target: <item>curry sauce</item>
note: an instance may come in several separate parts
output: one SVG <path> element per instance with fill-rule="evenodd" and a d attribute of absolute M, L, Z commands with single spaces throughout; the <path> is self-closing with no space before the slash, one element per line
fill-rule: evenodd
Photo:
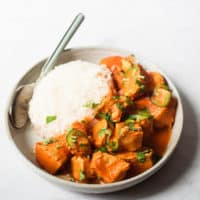
<path fill-rule="evenodd" d="M 95 116 L 86 116 L 80 121 L 76 121 L 63 133 L 57 137 L 47 138 L 45 141 L 36 143 L 35 150 L 37 160 L 40 166 L 48 172 L 59 176 L 67 180 L 83 183 L 110 183 L 122 180 L 139 174 L 149 169 L 164 155 L 171 136 L 173 124 L 175 119 L 177 101 L 163 76 L 157 72 L 148 72 L 137 61 L 133 56 L 124 57 L 118 56 L 112 56 L 101 60 L 100 64 L 105 66 L 112 72 L 112 80 L 110 83 L 110 91 L 102 100 L 100 104 L 88 103 L 87 105 L 93 107 Z"/>

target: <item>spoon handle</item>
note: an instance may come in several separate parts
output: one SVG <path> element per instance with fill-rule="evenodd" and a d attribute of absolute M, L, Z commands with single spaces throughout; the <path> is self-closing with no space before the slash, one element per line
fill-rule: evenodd
<path fill-rule="evenodd" d="M 84 19 L 84 15 L 81 13 L 79 13 L 75 18 L 70 26 L 67 30 L 59 43 L 51 55 L 47 60 L 43 66 L 40 74 L 39 79 L 40 79 L 46 75 L 54 66 L 59 56 L 63 51 L 67 44 L 68 44 L 72 37 L 75 33 L 83 21 Z"/>

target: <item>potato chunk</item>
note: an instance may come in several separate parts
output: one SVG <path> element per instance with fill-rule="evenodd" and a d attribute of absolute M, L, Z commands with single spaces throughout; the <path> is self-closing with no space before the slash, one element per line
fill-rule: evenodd
<path fill-rule="evenodd" d="M 93 178 L 94 176 L 94 174 L 90 167 L 90 160 L 88 158 L 79 156 L 73 156 L 71 159 L 71 171 L 73 176 L 75 180 L 83 182 L 87 182 L 87 180 Z"/>
<path fill-rule="evenodd" d="M 107 153 L 103 153 L 99 151 L 93 154 L 91 164 L 91 168 L 94 170 L 98 177 L 106 183 L 109 183 L 117 181 L 122 180 L 125 176 L 130 164 L 122 160 L 121 159 Z"/>
<path fill-rule="evenodd" d="M 36 159 L 40 166 L 50 173 L 53 174 L 55 174 L 59 169 L 63 167 L 69 156 L 69 152 L 67 148 L 64 135 L 60 136 L 58 136 L 58 137 L 46 140 L 44 142 L 40 142 L 36 143 L 35 149 Z"/>

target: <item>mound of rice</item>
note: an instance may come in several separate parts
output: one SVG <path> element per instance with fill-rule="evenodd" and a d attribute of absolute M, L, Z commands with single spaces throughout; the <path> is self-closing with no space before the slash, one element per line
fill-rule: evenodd
<path fill-rule="evenodd" d="M 53 70 L 37 84 L 34 90 L 33 96 L 30 102 L 29 107 L 29 117 L 33 126 L 36 130 L 35 131 L 43 137 L 48 138 L 63 133 L 68 127 L 69 129 L 70 124 L 77 120 L 81 120 L 87 116 L 92 116 L 94 113 L 94 109 L 87 105 L 92 102 L 94 105 L 100 103 L 103 98 L 108 94 L 109 90 L 109 82 L 111 79 L 111 74 L 109 70 L 104 66 L 99 65 L 83 61 L 72 61 L 57 67 Z"/>

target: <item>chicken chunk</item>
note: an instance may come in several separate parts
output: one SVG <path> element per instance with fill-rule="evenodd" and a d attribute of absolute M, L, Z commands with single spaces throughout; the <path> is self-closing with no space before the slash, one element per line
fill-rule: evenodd
<path fill-rule="evenodd" d="M 150 98 L 146 97 L 141 99 L 140 99 L 135 102 L 137 109 L 148 109 L 151 114 L 152 115 L 154 119 L 154 123 L 155 127 L 159 128 L 168 127 L 172 127 L 173 123 L 175 119 L 175 117 L 177 101 L 175 98 L 171 98 L 169 105 L 165 107 L 161 107 L 157 106 L 151 102 Z"/>
<path fill-rule="evenodd" d="M 104 145 L 106 145 L 106 140 L 110 137 L 112 133 L 110 129 L 108 128 L 108 124 L 106 120 L 107 119 L 102 119 L 97 121 L 93 128 L 93 137 L 95 146 L 99 148 L 100 147 Z"/>
<path fill-rule="evenodd" d="M 133 176 L 134 176 L 141 173 L 145 171 L 153 166 L 152 155 L 152 150 L 143 150 L 145 151 L 133 152 L 129 152 L 121 153 L 117 154 L 117 157 L 125 161 L 130 163 L 131 164 L 130 171 L 130 175 Z"/>
<path fill-rule="evenodd" d="M 156 72 L 148 72 L 149 81 L 148 88 L 150 92 L 154 92 L 152 91 L 157 87 L 161 85 L 165 85 L 166 83 L 165 79 L 164 78 L 160 73 Z"/>
<path fill-rule="evenodd" d="M 77 156 L 73 156 L 71 159 L 71 170 L 73 178 L 78 181 L 83 182 L 87 182 L 88 179 L 94 178 L 94 173 L 90 167 L 90 160 L 86 157 Z"/>
<path fill-rule="evenodd" d="M 149 119 L 144 119 L 137 122 L 139 125 L 140 126 L 142 127 L 143 133 L 143 143 L 144 145 L 149 144 L 149 142 L 154 131 L 154 127 L 153 118 Z"/>
<path fill-rule="evenodd" d="M 141 148 L 142 144 L 143 137 L 143 133 L 141 128 L 139 125 L 135 124 L 130 124 L 126 125 L 126 124 L 122 122 L 116 124 L 115 132 L 114 141 L 118 141 L 119 149 L 119 151 L 135 151 L 140 148 Z"/>
<path fill-rule="evenodd" d="M 91 168 L 94 170 L 98 177 L 106 183 L 109 183 L 121 180 L 125 177 L 127 171 L 128 171 L 130 164 L 125 161 L 121 160 L 121 159 L 107 153 L 103 153 L 99 151 L 93 154 L 91 164 Z"/>
<path fill-rule="evenodd" d="M 71 153 L 71 154 L 76 155 L 87 155 L 91 153 L 91 147 L 86 131 L 85 133 L 85 128 L 83 123 L 77 122 L 73 124 L 71 128 L 67 130 L 66 137 L 66 141 L 68 148 Z"/>
<path fill-rule="evenodd" d="M 132 172 L 132 176 L 138 175 L 139 174 L 149 169 L 153 166 L 152 153 L 151 151 L 146 153 L 144 152 L 137 152 L 137 156 L 138 162 L 133 165 Z"/>
<path fill-rule="evenodd" d="M 146 86 L 148 81 L 148 77 L 146 72 L 141 65 L 137 63 L 135 57 L 131 56 L 124 58 L 120 57 L 116 56 L 118 57 L 112 57 L 106 58 L 101 61 L 101 64 L 104 64 L 112 71 L 113 77 L 122 96 L 123 95 L 128 96 L 134 98 L 143 94 L 146 89 Z"/>
<path fill-rule="evenodd" d="M 45 142 L 40 142 L 36 143 L 35 149 L 36 159 L 40 166 L 50 173 L 53 174 L 55 174 L 58 170 L 62 168 L 69 157 L 69 152 L 67 146 L 66 147 L 65 137 L 66 136 L 62 135 L 60 136 L 43 141 Z"/>

